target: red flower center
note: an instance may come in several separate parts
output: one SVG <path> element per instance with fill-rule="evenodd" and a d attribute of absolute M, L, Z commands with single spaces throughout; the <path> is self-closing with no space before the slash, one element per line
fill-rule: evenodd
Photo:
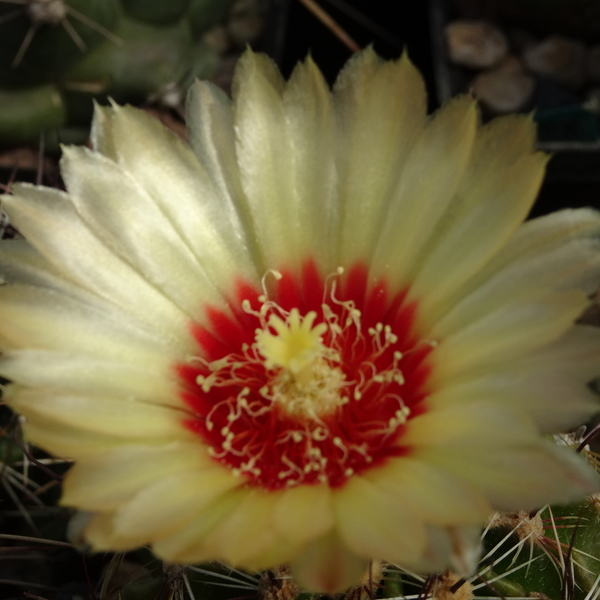
<path fill-rule="evenodd" d="M 230 312 L 207 307 L 208 327 L 191 326 L 199 347 L 198 357 L 177 368 L 182 384 L 182 397 L 195 415 L 185 421 L 186 426 L 198 434 L 209 449 L 210 456 L 253 484 L 270 490 L 317 482 L 339 487 L 354 474 L 384 463 L 389 457 L 407 454 L 411 449 L 401 443 L 406 421 L 425 411 L 426 381 L 429 369 L 425 359 L 432 346 L 413 332 L 416 306 L 405 302 L 406 292 L 390 296 L 384 281 L 369 287 L 366 268 L 356 264 L 349 272 L 323 278 L 311 261 L 297 274 L 285 271 L 271 273 L 274 281 L 268 293 L 240 282 Z"/>

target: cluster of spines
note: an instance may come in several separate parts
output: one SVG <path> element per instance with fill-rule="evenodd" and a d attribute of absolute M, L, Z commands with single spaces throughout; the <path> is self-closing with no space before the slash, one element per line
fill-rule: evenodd
<path fill-rule="evenodd" d="M 43 133 L 46 152 L 58 147 L 58 142 L 84 144 L 88 138 L 94 99 L 103 104 L 111 98 L 120 103 L 143 103 L 160 105 L 169 109 L 179 109 L 188 87 L 195 78 L 212 79 L 224 54 L 242 49 L 249 39 L 233 39 L 244 33 L 230 24 L 245 21 L 240 17 L 229 17 L 229 25 L 213 44 L 205 34 L 215 26 L 227 21 L 234 0 L 0 0 L 0 146 L 12 144 L 38 144 Z M 247 20 L 256 19 L 257 15 L 248 15 Z"/>

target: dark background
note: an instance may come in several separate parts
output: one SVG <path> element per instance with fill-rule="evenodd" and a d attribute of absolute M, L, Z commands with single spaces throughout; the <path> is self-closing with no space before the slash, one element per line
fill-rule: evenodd
<path fill-rule="evenodd" d="M 399 57 L 405 48 L 426 78 L 431 92 L 433 88 L 432 61 L 430 49 L 429 23 L 427 2 L 423 0 L 404 1 L 400 0 L 345 0 L 345 5 L 358 15 L 356 20 L 325 0 L 319 0 L 320 4 L 361 47 L 371 44 L 382 57 L 390 59 Z M 321 67 L 330 82 L 334 80 L 337 73 L 351 54 L 345 46 L 297 0 L 290 1 L 285 47 L 281 64 L 285 75 L 289 74 L 294 64 L 309 52 Z M 372 22 L 378 29 L 368 29 Z M 398 10 L 402 11 L 404 16 L 398 17 Z"/>
<path fill-rule="evenodd" d="M 387 59 L 397 58 L 405 50 L 424 76 L 429 94 L 429 111 L 434 110 L 440 106 L 435 93 L 434 70 L 429 9 L 431 2 L 426 0 L 344 0 L 350 12 L 358 14 L 356 18 L 325 0 L 319 0 L 320 4 L 362 48 L 372 43 L 377 53 Z M 352 53 L 298 0 L 278 0 L 285 31 L 277 31 L 284 43 L 275 46 L 271 53 L 275 54 L 285 76 L 289 75 L 295 64 L 310 52 L 330 83 L 335 80 L 336 75 Z M 600 152 L 554 155 L 550 162 L 547 176 L 531 216 L 536 216 L 563 208 L 589 206 L 600 208 Z"/>

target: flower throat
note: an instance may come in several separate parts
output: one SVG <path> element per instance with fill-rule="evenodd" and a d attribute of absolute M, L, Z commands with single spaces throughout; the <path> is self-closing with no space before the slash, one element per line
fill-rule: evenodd
<path fill-rule="evenodd" d="M 366 271 L 359 264 L 345 277 L 341 267 L 335 275 L 323 279 L 309 262 L 299 276 L 271 271 L 275 282 L 273 291 L 261 293 L 247 285 L 239 284 L 233 318 L 216 309 L 207 309 L 211 329 L 194 325 L 193 332 L 202 352 L 188 364 L 178 367 L 183 384 L 182 396 L 195 415 L 185 423 L 208 444 L 210 456 L 250 483 L 269 489 L 321 483 L 336 487 L 342 485 L 349 477 L 384 462 L 388 457 L 407 454 L 410 450 L 400 442 L 406 420 L 424 411 L 425 383 L 428 371 L 424 359 L 431 348 L 412 333 L 415 307 L 403 303 L 404 293 L 389 298 L 384 283 L 367 290 Z"/>

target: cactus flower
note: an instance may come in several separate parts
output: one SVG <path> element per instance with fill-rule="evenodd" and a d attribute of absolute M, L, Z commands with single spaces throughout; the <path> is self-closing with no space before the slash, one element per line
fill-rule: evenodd
<path fill-rule="evenodd" d="M 26 437 L 41 448 L 76 461 L 64 482 L 63 504 L 92 514 L 82 534 L 95 550 L 125 550 L 148 544 L 158 556 L 172 562 L 191 563 L 217 559 L 251 570 L 287 563 L 301 587 L 322 592 L 342 591 L 363 576 L 371 559 L 386 560 L 419 572 L 471 572 L 478 557 L 480 528 L 494 510 L 530 510 L 550 502 L 567 502 L 599 490 L 598 477 L 578 456 L 543 436 L 581 423 L 600 407 L 586 384 L 600 373 L 599 330 L 575 324 L 600 280 L 600 215 L 590 209 L 568 210 L 522 224 L 537 194 L 548 157 L 534 150 L 534 127 L 529 117 L 508 116 L 481 126 L 473 99 L 459 97 L 428 118 L 423 80 L 407 58 L 384 63 L 370 49 L 350 59 L 331 92 L 310 58 L 285 82 L 270 59 L 247 51 L 237 67 L 232 100 L 210 83 L 196 83 L 188 102 L 189 146 L 141 111 L 128 107 L 97 107 L 92 134 L 93 148 L 65 147 L 61 166 L 67 192 L 21 184 L 2 200 L 10 218 L 26 238 L 0 246 L 1 375 L 9 380 L 5 401 L 23 416 Z"/>

